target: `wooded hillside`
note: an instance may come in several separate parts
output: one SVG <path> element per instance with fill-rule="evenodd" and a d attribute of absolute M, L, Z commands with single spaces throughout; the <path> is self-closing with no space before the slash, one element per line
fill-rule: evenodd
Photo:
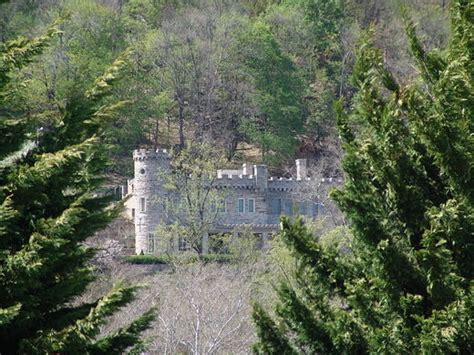
<path fill-rule="evenodd" d="M 240 1 L 178 0 L 46 0 L 42 1 L 20 0 L 0 6 L 0 41 L 22 36 L 40 35 L 57 16 L 68 14 L 69 18 L 61 27 L 62 33 L 36 63 L 18 75 L 27 80 L 27 85 L 19 86 L 23 107 L 43 130 L 52 127 L 60 103 L 72 94 L 86 88 L 127 48 L 133 50 L 125 78 L 115 90 L 113 100 L 129 100 L 109 134 L 115 146 L 113 153 L 115 163 L 111 173 L 126 174 L 130 168 L 130 151 L 138 147 L 166 147 L 182 146 L 189 140 L 208 140 L 222 148 L 229 160 L 265 161 L 276 167 L 282 168 L 297 155 L 326 162 L 328 174 L 337 174 L 334 163 L 340 159 L 335 129 L 334 101 L 342 96 L 350 99 L 353 89 L 348 79 L 354 59 L 354 47 L 361 29 L 373 23 L 377 28 L 377 45 L 383 48 L 388 68 L 400 78 L 409 79 L 415 71 L 408 53 L 401 17 L 402 6 L 420 23 L 419 32 L 425 36 L 427 47 L 439 47 L 446 43 L 448 34 L 447 0 L 399 0 L 395 1 L 325 0 L 244 0 Z"/>

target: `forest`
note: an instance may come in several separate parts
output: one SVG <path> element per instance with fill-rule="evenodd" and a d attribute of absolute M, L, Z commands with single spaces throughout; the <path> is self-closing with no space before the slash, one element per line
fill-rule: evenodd
<path fill-rule="evenodd" d="M 463 0 L 0 0 L 0 354 L 229 354 L 474 353 L 474 192 L 472 180 L 474 141 L 474 1 Z M 171 150 L 183 159 L 197 145 L 201 150 L 200 161 L 179 161 L 184 179 L 223 167 L 236 168 L 244 163 L 265 164 L 277 175 L 292 177 L 295 158 L 307 158 L 309 176 L 337 178 L 341 183 L 331 189 L 309 184 L 304 194 L 317 196 L 327 205 L 328 217 L 310 221 L 298 216 L 281 218 L 281 230 L 266 249 L 259 248 L 252 232 L 245 232 L 236 240 L 223 236 L 213 246 L 215 253 L 127 257 L 123 242 L 126 233 L 120 227 L 124 207 L 113 192 L 133 175 L 132 151 L 139 148 Z M 192 234 L 189 228 L 180 228 L 179 233 Z"/>
<path fill-rule="evenodd" d="M 403 80 L 408 80 L 414 72 L 403 33 L 401 10 L 402 1 L 291 1 L 212 1 L 118 0 L 114 1 L 14 1 L 3 6 L 0 16 L 0 40 L 4 41 L 21 36 L 41 35 L 58 17 L 69 17 L 60 26 L 61 32 L 37 61 L 20 74 L 29 83 L 22 91 L 24 108 L 34 115 L 35 111 L 54 110 L 71 95 L 87 88 L 123 51 L 130 50 L 130 60 L 122 79 L 115 87 L 112 100 L 129 102 L 120 112 L 108 133 L 111 142 L 114 146 L 114 164 L 111 173 L 130 174 L 130 156 L 133 149 L 146 146 L 170 148 L 191 141 L 205 139 L 220 147 L 229 161 L 237 161 L 248 156 L 255 161 L 264 160 L 278 168 L 284 167 L 297 154 L 331 162 L 338 161 L 339 155 L 333 103 L 341 97 L 350 98 L 353 90 L 349 80 L 354 60 L 354 48 L 361 29 L 373 23 L 378 24 L 377 41 L 384 49 L 388 67 Z M 443 1 L 406 1 L 422 35 L 428 34 L 425 44 L 431 48 L 444 46 L 448 39 L 447 4 Z M 41 121 L 42 128 L 47 129 L 54 123 Z"/>

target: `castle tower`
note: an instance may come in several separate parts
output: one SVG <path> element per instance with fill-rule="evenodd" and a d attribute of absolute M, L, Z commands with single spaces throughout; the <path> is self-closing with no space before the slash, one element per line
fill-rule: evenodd
<path fill-rule="evenodd" d="M 135 233 L 135 250 L 136 254 L 145 253 L 153 253 L 155 250 L 155 232 L 156 226 L 166 218 L 164 210 L 163 201 L 158 197 L 166 195 L 163 186 L 163 176 L 170 167 L 170 154 L 165 150 L 150 150 L 140 149 L 133 152 L 134 166 L 134 179 L 133 204 L 135 211 L 134 215 Z"/>

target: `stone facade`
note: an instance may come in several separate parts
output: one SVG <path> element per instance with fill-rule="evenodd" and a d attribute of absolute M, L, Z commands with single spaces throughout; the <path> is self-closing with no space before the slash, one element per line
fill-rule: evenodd
<path fill-rule="evenodd" d="M 284 215 L 301 215 L 311 219 L 317 218 L 323 214 L 324 206 L 316 201 L 306 200 L 299 192 L 302 185 L 310 180 L 306 175 L 306 159 L 297 159 L 296 164 L 296 178 L 282 178 L 268 177 L 267 165 L 254 165 L 244 164 L 240 170 L 218 170 L 214 188 L 226 191 L 225 196 L 224 208 L 218 213 L 210 233 L 231 233 L 236 234 L 243 230 L 249 230 L 261 236 L 264 244 L 273 233 L 279 230 L 279 216 Z M 165 150 L 142 150 L 135 150 L 133 154 L 134 164 L 134 178 L 123 187 L 123 195 L 125 199 L 126 213 L 132 220 L 135 226 L 135 253 L 156 253 L 155 246 L 157 225 L 169 222 L 160 198 L 166 194 L 161 177 L 163 172 L 170 168 L 170 154 Z M 208 243 L 204 240 L 203 245 Z"/>

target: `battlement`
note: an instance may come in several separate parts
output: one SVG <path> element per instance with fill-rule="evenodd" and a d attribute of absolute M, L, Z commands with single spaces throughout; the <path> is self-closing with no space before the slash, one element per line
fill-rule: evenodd
<path fill-rule="evenodd" d="M 218 174 L 216 182 L 218 187 L 222 188 L 243 189 L 255 189 L 257 185 L 255 175 L 233 174 L 223 174 Z"/>
<path fill-rule="evenodd" d="M 232 180 L 255 180 L 255 176 L 253 175 L 234 174 L 219 174 L 217 178 L 219 180 L 227 180 L 225 179 Z"/>
<path fill-rule="evenodd" d="M 164 159 L 168 160 L 172 158 L 169 151 L 165 149 L 138 149 L 133 151 L 133 157 L 134 161 L 148 160 L 157 159 Z"/>
<path fill-rule="evenodd" d="M 296 180 L 292 178 L 274 177 L 270 177 L 268 180 L 268 190 L 287 191 L 292 190 L 298 187 L 300 181 Z"/>
<path fill-rule="evenodd" d="M 268 181 L 268 189 L 276 191 L 289 191 L 294 190 L 301 186 L 302 184 L 309 183 L 317 185 L 326 184 L 335 184 L 342 183 L 342 179 L 335 178 L 329 177 L 331 178 L 309 178 L 311 177 L 293 179 L 295 178 L 270 177 Z"/>
<path fill-rule="evenodd" d="M 216 171 L 216 187 L 221 188 L 244 189 L 267 189 L 275 191 L 290 191 L 298 189 L 301 184 L 308 183 L 309 181 L 316 182 L 314 178 L 312 179 L 306 176 L 306 159 L 296 159 L 297 172 L 296 177 L 291 177 L 287 178 L 281 177 L 268 177 L 266 165 L 253 165 L 246 163 L 239 169 L 220 169 Z M 138 149 L 133 152 L 133 161 L 158 160 L 171 160 L 171 153 L 166 149 Z M 342 180 L 334 178 L 323 178 L 318 180 L 319 184 L 329 184 L 342 182 Z"/>
<path fill-rule="evenodd" d="M 292 191 L 298 189 L 302 184 L 315 183 L 318 185 L 323 184 L 333 184 L 342 182 L 342 179 L 330 178 L 311 178 L 306 176 L 306 159 L 300 159 L 295 162 L 297 162 L 297 173 L 296 177 L 291 177 L 287 178 L 281 177 L 267 177 L 266 166 L 260 165 L 249 166 L 248 164 L 244 164 L 242 169 L 237 170 L 225 169 L 221 169 L 217 171 L 217 186 L 221 187 L 236 189 L 249 189 L 262 188 L 274 191 Z M 262 175 L 259 186 L 257 181 L 259 171 Z M 255 173 L 250 175 L 249 172 Z M 262 182 L 264 179 L 266 183 Z"/>

